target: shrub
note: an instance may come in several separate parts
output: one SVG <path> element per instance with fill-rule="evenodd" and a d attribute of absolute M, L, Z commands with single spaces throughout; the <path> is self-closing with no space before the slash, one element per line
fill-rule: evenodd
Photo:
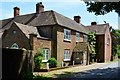
<path fill-rule="evenodd" d="M 49 67 L 52 68 L 58 67 L 57 66 L 57 60 L 55 58 L 51 58 L 47 61 L 49 62 Z"/>
<path fill-rule="evenodd" d="M 34 58 L 35 66 L 35 67 L 39 69 L 40 68 L 42 67 L 43 63 L 42 64 L 43 56 L 43 51 L 39 49 L 37 52 L 37 53 Z"/>

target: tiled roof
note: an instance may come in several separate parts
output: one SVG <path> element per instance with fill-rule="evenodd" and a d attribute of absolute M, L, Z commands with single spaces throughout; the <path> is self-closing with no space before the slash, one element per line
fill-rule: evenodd
<path fill-rule="evenodd" d="M 84 52 L 85 49 L 86 51 L 88 46 L 88 48 L 91 53 L 91 47 L 90 49 L 89 43 L 85 42 L 79 42 L 79 44 L 78 42 L 73 50 L 73 52 Z"/>
<path fill-rule="evenodd" d="M 97 32 L 95 33 L 100 35 L 101 34 L 105 34 L 106 30 L 106 28 L 110 25 L 108 23 L 106 24 L 102 24 L 96 25 L 86 26 L 85 28 L 90 30 L 92 32 Z"/>
<path fill-rule="evenodd" d="M 54 11 L 50 10 L 51 11 L 47 11 L 40 13 L 42 14 L 37 14 L 35 13 L 23 15 L 17 16 L 16 17 L 3 20 L 1 20 L 0 23 L 2 21 L 2 29 L 9 29 L 11 24 L 12 24 L 13 20 L 14 21 L 18 23 L 21 23 L 26 25 L 35 26 L 42 26 L 49 25 L 53 25 L 57 24 L 62 26 L 65 27 L 78 31 L 83 33 L 88 34 L 89 31 L 87 29 L 86 30 L 82 24 L 79 24 L 75 22 L 75 21 L 60 14 Z"/>
<path fill-rule="evenodd" d="M 37 37 L 41 37 L 40 36 L 38 32 L 36 27 L 32 26 L 25 25 L 15 22 L 12 23 L 15 24 L 18 28 L 19 26 L 19 28 L 29 39 L 29 34 L 37 34 Z"/>

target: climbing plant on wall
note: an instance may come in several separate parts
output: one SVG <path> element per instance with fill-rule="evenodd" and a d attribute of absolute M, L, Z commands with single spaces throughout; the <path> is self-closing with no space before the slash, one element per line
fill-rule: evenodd
<path fill-rule="evenodd" d="M 92 52 L 90 55 L 90 62 L 94 62 L 92 61 L 95 60 L 96 54 L 96 33 L 92 32 L 91 31 L 88 35 L 88 41 L 90 45 Z"/>

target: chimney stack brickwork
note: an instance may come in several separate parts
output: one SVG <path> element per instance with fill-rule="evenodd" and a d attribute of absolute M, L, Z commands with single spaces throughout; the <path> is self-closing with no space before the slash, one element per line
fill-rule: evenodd
<path fill-rule="evenodd" d="M 40 3 L 37 3 L 36 6 L 36 13 L 38 14 L 42 12 L 44 12 L 44 4 L 43 6 L 41 1 Z"/>
<path fill-rule="evenodd" d="M 19 16 L 20 12 L 20 8 L 19 7 L 15 7 L 13 8 L 14 10 L 14 17 Z"/>
<path fill-rule="evenodd" d="M 78 23 L 80 23 L 80 21 L 81 17 L 79 16 L 74 16 L 74 20 Z"/>

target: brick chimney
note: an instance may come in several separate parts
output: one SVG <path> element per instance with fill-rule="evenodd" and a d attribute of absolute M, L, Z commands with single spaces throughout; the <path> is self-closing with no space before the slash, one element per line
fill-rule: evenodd
<path fill-rule="evenodd" d="M 42 2 L 40 2 L 36 4 L 36 13 L 38 14 L 42 12 L 44 12 L 44 5 L 42 5 Z"/>
<path fill-rule="evenodd" d="M 91 25 L 97 25 L 97 23 L 95 22 L 91 22 Z"/>
<path fill-rule="evenodd" d="M 79 16 L 74 16 L 74 20 L 78 23 L 80 23 L 80 21 L 81 17 Z"/>
<path fill-rule="evenodd" d="M 14 17 L 17 16 L 19 16 L 20 12 L 20 8 L 16 7 L 12 8 L 14 9 Z"/>

